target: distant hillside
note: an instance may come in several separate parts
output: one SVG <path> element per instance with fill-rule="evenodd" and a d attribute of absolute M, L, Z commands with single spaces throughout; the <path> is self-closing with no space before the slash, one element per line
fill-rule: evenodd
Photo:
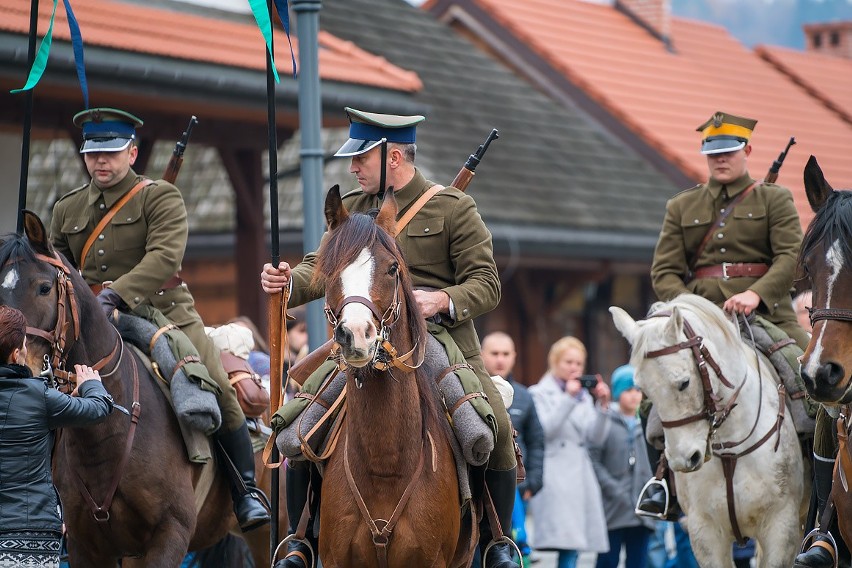
<path fill-rule="evenodd" d="M 852 0 L 672 0 L 672 11 L 674 15 L 712 22 L 723 26 L 747 46 L 762 44 L 779 45 L 803 49 L 805 45 L 805 38 L 802 29 L 802 24 L 838 20 L 852 21 Z"/>

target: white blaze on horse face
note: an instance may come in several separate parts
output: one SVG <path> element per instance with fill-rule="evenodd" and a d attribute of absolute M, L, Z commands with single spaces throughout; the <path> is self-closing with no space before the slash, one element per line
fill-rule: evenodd
<path fill-rule="evenodd" d="M 825 309 L 830 309 L 834 287 L 844 266 L 844 257 L 840 241 L 836 240 L 826 253 L 826 263 L 831 269 L 831 273 L 828 278 L 826 289 L 826 294 Z M 813 378 L 822 364 L 821 359 L 823 349 L 823 342 L 826 329 L 825 323 L 821 329 L 804 371 Z"/>
<path fill-rule="evenodd" d="M 2 283 L 2 287 L 5 289 L 11 290 L 15 288 L 19 280 L 19 277 L 16 269 L 12 268 L 7 274 Z"/>
<path fill-rule="evenodd" d="M 340 315 L 340 323 L 353 334 L 353 343 L 351 347 L 356 350 L 364 350 L 364 356 L 376 338 L 376 333 L 372 311 L 364 304 L 357 302 L 352 302 L 345 306 Z M 372 286 L 375 261 L 366 247 L 354 261 L 341 272 L 341 280 L 343 297 L 359 296 L 370 299 L 370 291 Z"/>

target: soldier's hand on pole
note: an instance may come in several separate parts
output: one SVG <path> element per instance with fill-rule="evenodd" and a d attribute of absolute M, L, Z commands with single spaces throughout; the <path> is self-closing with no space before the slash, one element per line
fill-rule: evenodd
<path fill-rule="evenodd" d="M 261 273 L 261 285 L 264 291 L 269 294 L 274 294 L 282 292 L 289 285 L 291 273 L 291 269 L 288 263 L 281 261 L 277 267 L 273 267 L 270 262 L 265 264 Z"/>

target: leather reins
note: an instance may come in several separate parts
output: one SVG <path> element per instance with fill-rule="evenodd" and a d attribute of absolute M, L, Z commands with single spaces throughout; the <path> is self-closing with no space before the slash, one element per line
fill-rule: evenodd
<path fill-rule="evenodd" d="M 727 508 L 734 536 L 740 544 L 747 542 L 741 532 L 737 519 L 735 506 L 733 478 L 738 459 L 756 450 L 777 433 L 777 437 L 773 451 L 777 451 L 780 443 L 781 427 L 785 414 L 785 404 L 786 390 L 783 384 L 778 384 L 778 412 L 771 428 L 756 442 L 744 450 L 737 452 L 724 451 L 740 446 L 753 434 L 759 421 L 762 402 L 762 376 L 758 376 L 760 390 L 758 412 L 750 432 L 742 439 L 736 442 L 710 442 L 736 405 L 736 401 L 745 383 L 747 375 L 736 389 L 726 405 L 719 410 L 717 404 L 722 398 L 715 392 L 709 375 L 708 366 L 712 369 L 721 382 L 728 388 L 734 388 L 733 383 L 725 377 L 720 367 L 704 344 L 703 337 L 696 334 L 687 320 L 683 318 L 683 327 L 687 340 L 672 346 L 648 352 L 645 358 L 655 358 L 689 349 L 697 366 L 702 381 L 704 408 L 701 412 L 681 419 L 668 421 L 661 420 L 662 425 L 667 428 L 678 427 L 701 420 L 707 420 L 710 424 L 705 455 L 705 462 L 709 459 L 710 452 L 721 460 L 726 483 Z M 671 312 L 658 312 L 648 317 L 671 317 Z M 758 373 L 760 373 L 760 364 L 758 360 Z"/>
<path fill-rule="evenodd" d="M 71 348 L 80 338 L 80 321 L 78 305 L 70 275 L 70 271 L 57 255 L 51 257 L 35 252 L 35 258 L 57 268 L 57 320 L 53 330 L 49 331 L 27 326 L 26 331 L 27 335 L 42 338 L 50 344 L 51 354 L 44 357 L 51 364 L 53 376 L 59 377 L 56 381 L 58 390 L 69 393 L 76 387 L 76 374 L 65 369 Z M 141 413 L 138 370 L 135 359 L 131 357 L 133 372 L 133 400 L 129 414 L 131 419 L 123 453 L 107 493 L 101 505 L 97 504 L 77 470 L 72 467 L 72 479 L 89 506 L 96 521 L 103 523 L 109 521 L 109 509 L 131 454 L 136 429 Z M 119 369 L 124 353 L 123 341 L 115 327 L 111 325 L 116 334 L 116 344 L 110 353 L 96 362 L 91 368 L 98 371 L 118 356 L 112 370 L 101 375 L 102 378 L 115 374 Z M 67 338 L 69 327 L 73 332 L 73 342 L 69 342 Z M 71 316 L 68 322 L 69 307 Z M 63 443 L 68 444 L 65 437 Z"/>

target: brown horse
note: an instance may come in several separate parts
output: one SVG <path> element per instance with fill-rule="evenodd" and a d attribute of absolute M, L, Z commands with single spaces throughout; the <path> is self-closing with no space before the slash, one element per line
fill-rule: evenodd
<path fill-rule="evenodd" d="M 32 213 L 24 212 L 26 237 L 10 235 L 0 247 L 0 303 L 21 309 L 28 321 L 29 366 L 40 370 L 44 361 L 51 361 L 59 377 L 70 377 L 61 370 L 79 363 L 99 368 L 105 388 L 127 413 L 116 411 L 104 422 L 92 427 L 63 429 L 58 436 L 53 459 L 54 481 L 60 493 L 68 536 L 69 559 L 71 566 L 100 568 L 115 566 L 120 558 L 124 568 L 135 566 L 172 568 L 179 566 L 187 551 L 201 549 L 223 538 L 232 519 L 231 500 L 225 476 L 217 475 L 198 514 L 193 490 L 202 468 L 189 462 L 174 413 L 160 390 L 133 351 L 123 343 L 78 272 L 51 248 L 43 223 Z"/>
<path fill-rule="evenodd" d="M 832 487 L 832 499 L 836 507 L 840 531 L 845 542 L 852 542 L 852 492 L 848 480 L 852 472 L 852 449 L 847 442 L 852 425 L 849 405 L 852 401 L 852 190 L 834 190 L 825 179 L 816 159 L 811 155 L 804 172 L 805 188 L 810 205 L 816 214 L 804 236 L 799 264 L 813 295 L 810 317 L 813 328 L 812 337 L 801 361 L 801 373 L 811 398 L 831 406 L 846 405 L 838 423 L 839 449 Z"/>
<path fill-rule="evenodd" d="M 443 567 L 468 565 L 470 536 L 462 537 L 458 480 L 449 438 L 452 434 L 446 418 L 438 411 L 440 402 L 434 381 L 418 370 L 427 335 L 424 321 L 413 296 L 408 270 L 392 233 L 397 213 L 397 202 L 389 191 L 375 221 L 371 215 L 347 213 L 336 185 L 329 191 L 324 208 L 330 232 L 317 254 L 314 282 L 326 289 L 327 310 L 346 375 L 346 411 L 338 443 L 325 466 L 320 517 L 319 554 L 324 567 Z"/>

